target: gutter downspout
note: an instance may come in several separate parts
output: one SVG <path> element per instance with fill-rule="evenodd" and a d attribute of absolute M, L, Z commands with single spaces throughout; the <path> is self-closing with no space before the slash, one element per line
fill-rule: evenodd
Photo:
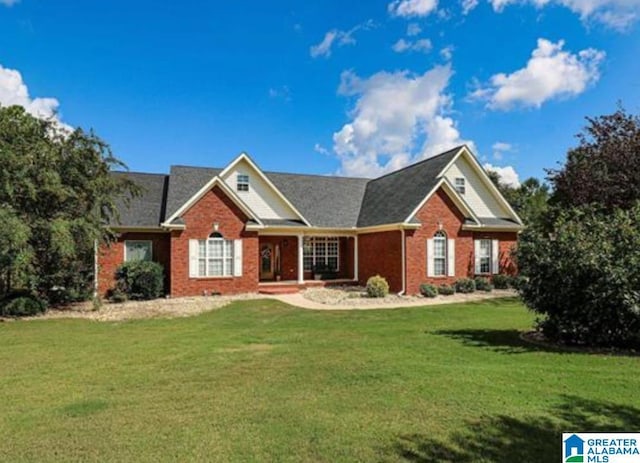
<path fill-rule="evenodd" d="M 405 294 L 406 290 L 406 267 L 405 244 L 405 231 L 403 227 L 401 230 L 401 243 L 402 277 L 402 290 L 397 294 L 401 296 Z"/>
<path fill-rule="evenodd" d="M 94 298 L 98 297 L 99 279 L 98 270 L 99 272 L 98 261 L 98 239 L 94 240 L 94 295 L 93 293 Z"/>

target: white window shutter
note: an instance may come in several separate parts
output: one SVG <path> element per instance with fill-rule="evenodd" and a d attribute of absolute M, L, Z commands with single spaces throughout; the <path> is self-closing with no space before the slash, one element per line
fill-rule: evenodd
<path fill-rule="evenodd" d="M 494 274 L 498 274 L 499 272 L 499 240 L 492 240 L 492 273 Z"/>
<path fill-rule="evenodd" d="M 235 239 L 234 242 L 234 258 L 233 275 L 237 277 L 242 276 L 243 250 L 243 244 L 241 239 Z"/>
<path fill-rule="evenodd" d="M 475 270 L 475 274 L 479 274 L 481 273 L 480 262 L 480 240 L 474 240 L 474 250 Z"/>
<path fill-rule="evenodd" d="M 189 242 L 189 276 L 192 278 L 198 277 L 198 240 L 190 239 Z"/>
<path fill-rule="evenodd" d="M 427 276 L 429 277 L 433 277 L 434 275 L 434 262 L 433 258 L 434 254 L 434 244 L 433 239 L 428 239 L 427 242 Z"/>
<path fill-rule="evenodd" d="M 447 250 L 447 257 L 448 261 L 447 266 L 447 272 L 448 276 L 455 276 L 455 239 L 448 239 L 447 242 L 448 247 Z"/>

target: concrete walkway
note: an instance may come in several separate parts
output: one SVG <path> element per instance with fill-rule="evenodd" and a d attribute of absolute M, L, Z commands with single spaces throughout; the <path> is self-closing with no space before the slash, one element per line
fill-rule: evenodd
<path fill-rule="evenodd" d="M 274 299 L 293 306 L 306 309 L 317 310 L 358 310 L 381 309 L 389 309 L 460 303 L 479 301 L 490 299 L 518 296 L 516 292 L 512 290 L 495 290 L 489 293 L 483 292 L 477 292 L 470 294 L 456 294 L 449 296 L 438 296 L 434 298 L 412 297 L 406 297 L 406 300 L 399 300 L 399 298 L 395 298 L 391 301 L 386 301 L 383 299 L 372 299 L 360 300 L 356 299 L 348 300 L 348 303 L 332 304 L 326 304 L 310 300 L 304 297 L 302 293 L 274 295 L 264 295 L 265 298 Z"/>

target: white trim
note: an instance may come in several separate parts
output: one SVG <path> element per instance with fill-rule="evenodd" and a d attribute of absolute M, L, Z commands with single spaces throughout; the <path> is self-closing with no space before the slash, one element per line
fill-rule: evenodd
<path fill-rule="evenodd" d="M 232 275 L 235 277 L 241 277 L 243 274 L 243 239 L 234 239 L 233 242 L 233 264 Z"/>
<path fill-rule="evenodd" d="M 176 228 L 180 225 L 184 230 L 184 225 L 171 224 L 171 222 L 179 217 L 183 214 L 216 185 L 220 187 L 223 191 L 248 217 L 257 221 L 261 225 L 263 225 L 260 219 L 256 215 L 219 176 L 215 176 L 206 184 L 163 223 L 160 225 L 167 228 Z"/>
<path fill-rule="evenodd" d="M 247 153 L 243 152 L 234 160 L 218 175 L 220 178 L 224 178 L 233 168 L 238 163 L 243 160 L 248 163 L 276 194 L 278 196 L 283 200 L 288 207 L 290 207 L 307 226 L 312 226 L 307 220 L 279 190 L 268 178 L 256 164 L 252 160 Z"/>
<path fill-rule="evenodd" d="M 455 253 L 455 238 L 447 238 L 447 270 L 446 272 L 449 277 L 455 276 L 455 268 L 456 264 Z"/>
<path fill-rule="evenodd" d="M 402 288 L 399 295 L 404 295 L 406 292 L 406 257 L 405 252 L 406 254 L 405 247 L 405 230 L 401 228 L 401 262 L 402 284 Z"/>
<path fill-rule="evenodd" d="M 427 265 L 427 277 L 435 277 L 434 252 L 434 242 L 433 238 L 428 238 L 426 243 Z"/>
<path fill-rule="evenodd" d="M 127 243 L 148 243 L 150 244 L 151 252 L 151 259 L 149 260 L 153 261 L 153 240 L 133 239 L 129 240 L 124 240 L 124 262 L 127 262 Z"/>
<path fill-rule="evenodd" d="M 477 217 L 468 205 L 451 184 L 445 177 L 441 177 L 434 187 L 430 190 L 424 198 L 405 220 L 404 222 L 406 223 L 412 220 L 419 211 L 423 208 L 426 203 L 442 185 L 443 189 L 454 202 L 462 212 L 470 215 L 478 224 L 479 222 Z"/>
<path fill-rule="evenodd" d="M 135 232 L 156 233 L 167 233 L 167 229 L 160 226 L 156 227 L 132 226 L 109 225 L 104 228 L 107 228 L 114 232 L 120 233 L 129 232 Z"/>
<path fill-rule="evenodd" d="M 499 232 L 503 232 L 520 233 L 524 228 L 524 226 L 512 227 L 488 226 L 483 225 L 463 225 L 461 229 L 467 231 L 488 232 L 492 231 Z"/>
<path fill-rule="evenodd" d="M 304 284 L 304 265 L 303 256 L 304 252 L 303 235 L 298 233 L 298 284 Z"/>
<path fill-rule="evenodd" d="M 492 240 L 491 261 L 491 273 L 494 274 L 498 274 L 499 272 L 499 240 L 495 239 Z"/>

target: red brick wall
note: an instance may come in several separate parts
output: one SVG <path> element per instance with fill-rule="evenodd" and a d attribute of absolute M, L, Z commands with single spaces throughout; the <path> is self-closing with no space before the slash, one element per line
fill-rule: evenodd
<path fill-rule="evenodd" d="M 117 241 L 108 246 L 103 245 L 99 248 L 98 255 L 98 293 L 104 297 L 109 289 L 113 289 L 115 282 L 115 272 L 118 266 L 124 262 L 124 242 L 127 240 L 148 240 L 152 241 L 152 256 L 153 260 L 159 263 L 164 267 L 165 275 L 165 290 L 169 290 L 170 274 L 170 238 L 168 233 L 148 233 L 131 232 L 120 234 Z"/>
<path fill-rule="evenodd" d="M 378 274 L 384 277 L 389 284 L 391 292 L 398 292 L 402 290 L 402 263 L 401 230 L 363 234 L 358 235 L 358 254 L 359 276 L 360 284 L 366 284 L 367 279 L 372 276 Z"/>
<path fill-rule="evenodd" d="M 186 226 L 185 230 L 171 232 L 171 296 L 201 295 L 205 292 L 212 293 L 230 294 L 257 291 L 259 275 L 258 262 L 258 237 L 256 232 L 249 232 L 245 231 L 246 216 L 224 193 L 219 187 L 214 187 L 183 215 Z M 225 239 L 243 239 L 243 268 L 241 277 L 223 277 L 189 278 L 189 239 L 206 239 L 213 231 L 214 221 L 219 224 L 218 232 L 222 234 Z"/>
<path fill-rule="evenodd" d="M 496 239 L 500 240 L 500 273 L 515 273 L 515 268 L 510 257 L 511 248 L 517 244 L 517 232 L 494 232 L 480 233 L 462 230 L 464 219 L 463 215 L 443 190 L 439 189 L 415 215 L 422 225 L 420 229 L 413 231 L 406 230 L 406 251 L 407 267 L 406 272 L 407 294 L 419 294 L 419 285 L 426 282 L 438 285 L 443 283 L 451 284 L 461 277 L 474 277 L 474 240 L 482 238 Z M 455 277 L 427 277 L 427 266 L 426 243 L 440 229 L 439 223 L 449 239 L 455 239 Z"/>

